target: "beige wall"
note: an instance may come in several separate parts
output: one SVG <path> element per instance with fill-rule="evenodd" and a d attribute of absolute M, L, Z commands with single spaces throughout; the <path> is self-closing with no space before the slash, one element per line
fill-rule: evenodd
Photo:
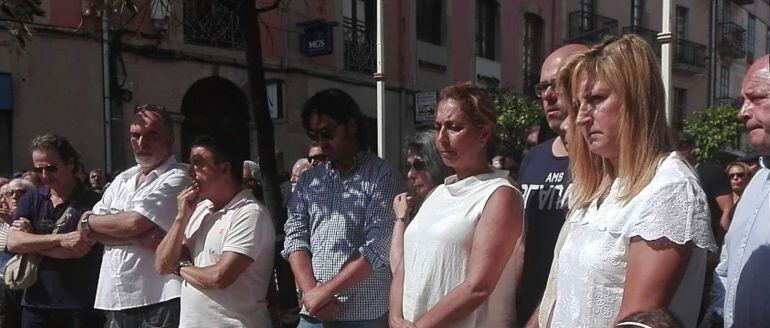
<path fill-rule="evenodd" d="M 13 162 L 14 170 L 31 168 L 31 159 L 27 148 L 32 137 L 38 134 L 50 132 L 66 136 L 82 154 L 86 167 L 102 167 L 104 160 L 104 139 L 101 73 L 100 48 L 98 43 L 81 39 L 43 33 L 37 33 L 27 46 L 28 55 L 20 52 L 4 32 L 0 46 L 0 71 L 12 74 L 14 99 L 13 128 Z"/>

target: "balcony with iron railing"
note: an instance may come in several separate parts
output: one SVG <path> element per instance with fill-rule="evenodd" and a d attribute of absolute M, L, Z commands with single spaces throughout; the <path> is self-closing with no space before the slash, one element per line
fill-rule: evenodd
<path fill-rule="evenodd" d="M 744 58 L 746 55 L 745 40 L 746 30 L 737 24 L 732 22 L 724 22 L 719 24 L 718 37 L 718 45 L 720 54 L 736 59 Z"/>
<path fill-rule="evenodd" d="M 374 72 L 375 56 L 375 34 L 373 29 L 363 21 L 355 20 L 348 17 L 343 17 L 344 60 L 346 70 L 369 74 Z"/>
<path fill-rule="evenodd" d="M 675 41 L 675 50 L 673 68 L 683 73 L 698 74 L 705 72 L 707 53 L 706 46 L 701 44 L 684 39 L 680 39 Z"/>
<path fill-rule="evenodd" d="M 721 98 L 716 98 L 714 101 L 715 104 L 720 105 L 727 106 L 733 108 L 739 108 L 741 105 L 740 99 L 729 97 L 719 97 Z"/>
<path fill-rule="evenodd" d="M 618 29 L 618 21 L 614 19 L 598 15 L 585 11 L 574 11 L 569 14 L 569 27 L 567 43 L 582 43 L 587 44 L 599 42 L 606 36 L 616 34 Z"/>
<path fill-rule="evenodd" d="M 649 43 L 650 46 L 652 47 L 656 54 L 660 55 L 660 45 L 657 40 L 658 31 L 653 30 L 638 26 L 627 26 L 622 29 L 623 34 L 634 34 L 642 38 Z"/>

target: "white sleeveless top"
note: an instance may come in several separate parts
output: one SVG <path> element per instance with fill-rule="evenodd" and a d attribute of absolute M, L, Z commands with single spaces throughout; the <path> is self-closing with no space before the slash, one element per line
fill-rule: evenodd
<path fill-rule="evenodd" d="M 476 225 L 487 201 L 494 191 L 501 187 L 507 187 L 515 189 L 507 179 L 507 171 L 496 171 L 456 181 L 456 175 L 446 179 L 445 184 L 438 186 L 424 202 L 419 211 L 404 233 L 404 268 L 403 309 L 404 319 L 414 322 L 434 306 L 447 294 L 465 279 Z M 487 300 L 464 320 L 450 327 L 512 327 L 515 321 L 514 300 L 515 293 L 514 264 L 514 251 L 506 261 L 508 262 L 493 292 Z"/>
<path fill-rule="evenodd" d="M 618 200 L 620 189 L 619 181 L 614 181 L 604 203 L 599 208 L 595 201 L 586 209 L 573 211 L 568 219 L 572 227 L 558 256 L 558 267 L 555 278 L 556 284 L 556 300 L 550 327 L 612 327 L 620 308 L 625 284 L 631 238 L 638 236 L 647 242 L 661 239 L 678 244 L 690 242 L 695 246 L 688 265 L 669 307 L 687 328 L 695 327 L 702 294 L 707 250 L 716 251 L 706 198 L 692 169 L 674 151 L 662 161 L 650 183 L 628 202 Z"/>

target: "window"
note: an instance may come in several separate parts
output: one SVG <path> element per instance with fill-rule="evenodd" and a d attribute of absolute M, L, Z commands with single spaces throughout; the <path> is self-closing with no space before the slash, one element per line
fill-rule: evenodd
<path fill-rule="evenodd" d="M 672 125 L 678 129 L 682 128 L 684 122 L 684 118 L 686 114 L 687 106 L 687 90 L 680 88 L 674 88 L 674 114 Z"/>
<path fill-rule="evenodd" d="M 580 8 L 581 11 L 589 13 L 593 13 L 594 11 L 594 1 L 592 0 L 579 0 Z"/>
<path fill-rule="evenodd" d="M 639 27 L 643 26 L 644 6 L 644 0 L 632 0 L 631 11 L 631 25 L 635 27 Z"/>
<path fill-rule="evenodd" d="M 372 1 L 360 0 L 343 0 L 343 36 L 345 47 L 344 57 L 345 61 L 345 69 L 365 73 L 372 73 L 374 70 L 375 56 L 375 38 L 376 38 L 374 26 L 376 19 L 375 7 Z"/>
<path fill-rule="evenodd" d="M 496 60 L 497 46 L 498 42 L 499 20 L 499 4 L 497 0 L 477 0 L 476 27 L 476 55 L 491 60 Z"/>
<path fill-rule="evenodd" d="M 721 98 L 727 98 L 729 97 L 730 77 L 730 71 L 728 66 L 721 66 L 720 73 L 719 96 Z"/>
<path fill-rule="evenodd" d="M 766 31 L 766 48 L 765 53 L 770 53 L 770 26 Z"/>
<path fill-rule="evenodd" d="M 184 13 L 183 17 L 184 27 L 184 43 L 206 46 L 233 49 L 237 50 L 242 49 L 244 44 L 240 29 L 240 23 L 237 12 L 232 8 L 216 1 L 184 1 Z"/>
<path fill-rule="evenodd" d="M 525 13 L 524 18 L 524 38 L 522 64 L 524 80 L 523 85 L 524 94 L 535 97 L 534 91 L 534 87 L 539 81 L 539 76 L 541 65 L 541 56 L 543 44 L 543 32 L 544 20 L 536 14 Z"/>
<path fill-rule="evenodd" d="M 755 41 L 756 19 L 755 15 L 749 15 L 748 19 L 747 30 L 747 39 L 746 43 L 747 63 L 752 63 L 754 60 Z"/>
<path fill-rule="evenodd" d="M 679 39 L 686 40 L 687 38 L 688 9 L 685 7 L 680 6 L 676 6 L 676 35 L 675 37 Z"/>
<path fill-rule="evenodd" d="M 442 45 L 443 15 L 442 0 L 416 0 L 416 20 L 417 36 L 418 40 L 427 42 L 438 45 Z"/>

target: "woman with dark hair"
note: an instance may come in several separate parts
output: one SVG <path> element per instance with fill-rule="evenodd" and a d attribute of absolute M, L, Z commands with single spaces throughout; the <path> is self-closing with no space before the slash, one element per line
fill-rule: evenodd
<path fill-rule="evenodd" d="M 514 274 L 514 246 L 521 233 L 523 213 L 521 193 L 507 180 L 508 172 L 493 170 L 488 163 L 495 151 L 496 112 L 487 92 L 466 82 L 444 88 L 441 92 L 434 124 L 437 147 L 444 164 L 457 172 L 436 188 L 424 202 L 404 233 L 404 254 L 395 271 L 391 288 L 390 319 L 391 327 L 510 327 L 515 323 L 514 308 L 515 283 Z M 400 217 L 396 220 L 407 221 L 408 217 Z"/>
<path fill-rule="evenodd" d="M 396 221 L 391 242 L 390 257 L 391 270 L 394 270 L 403 257 L 403 233 L 412 214 L 418 210 L 420 204 L 424 201 L 437 185 L 441 184 L 447 176 L 451 174 L 452 170 L 443 164 L 437 150 L 435 141 L 436 135 L 435 130 L 418 131 L 407 140 L 405 150 L 407 177 L 407 181 L 410 192 L 399 194 L 394 200 L 393 208 L 397 218 L 405 218 Z"/>

